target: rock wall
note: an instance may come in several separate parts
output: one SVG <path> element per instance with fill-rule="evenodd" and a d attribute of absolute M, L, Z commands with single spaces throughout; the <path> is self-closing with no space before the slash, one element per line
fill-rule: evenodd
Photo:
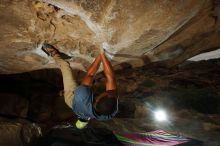
<path fill-rule="evenodd" d="M 6 74 L 24 72 L 46 68 L 52 68 L 56 67 L 52 58 L 48 58 L 40 49 L 43 42 L 47 42 L 52 44 L 71 57 L 70 63 L 73 68 L 85 71 L 90 64 L 99 52 L 99 48 L 105 48 L 108 56 L 111 60 L 114 66 L 124 62 L 137 62 L 137 65 L 143 65 L 143 55 L 150 62 L 163 61 L 166 65 L 171 66 L 178 64 L 189 58 L 202 52 L 220 47 L 219 34 L 219 18 L 220 13 L 218 0 L 193 0 L 177 1 L 173 0 L 169 1 L 139 0 L 95 0 L 91 1 L 83 0 L 38 0 L 40 1 L 18 0 L 0 0 L 0 34 L 0 74 Z"/>

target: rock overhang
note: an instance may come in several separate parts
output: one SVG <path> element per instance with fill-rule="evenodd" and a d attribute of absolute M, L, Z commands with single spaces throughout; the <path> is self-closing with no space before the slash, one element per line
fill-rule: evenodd
<path fill-rule="evenodd" d="M 219 5 L 210 0 L 164 1 L 142 1 L 138 0 L 132 1 L 101 0 L 87 1 L 50 0 L 32 1 L 25 0 L 23 1 L 1 1 L 0 6 L 1 16 L 0 57 L 1 55 L 0 73 L 4 73 L 9 74 L 56 67 L 52 58 L 48 58 L 40 49 L 43 42 L 48 42 L 56 46 L 62 52 L 73 58 L 69 59 L 72 68 L 85 71 L 94 59 L 100 52 L 99 48 L 103 47 L 107 50 L 107 55 L 115 67 L 123 62 L 136 62 L 135 65 L 143 65 L 143 55 L 150 62 L 164 61 L 169 66 L 176 65 L 193 56 L 210 49 L 216 48 L 220 46 L 218 25 Z M 6 9 L 8 13 L 5 13 Z"/>

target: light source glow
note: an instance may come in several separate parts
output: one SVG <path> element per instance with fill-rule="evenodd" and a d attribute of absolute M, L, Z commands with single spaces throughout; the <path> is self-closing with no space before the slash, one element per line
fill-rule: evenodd
<path fill-rule="evenodd" d="M 167 121 L 167 115 L 165 111 L 163 110 L 156 110 L 154 113 L 155 120 L 156 120 L 160 122 Z"/>

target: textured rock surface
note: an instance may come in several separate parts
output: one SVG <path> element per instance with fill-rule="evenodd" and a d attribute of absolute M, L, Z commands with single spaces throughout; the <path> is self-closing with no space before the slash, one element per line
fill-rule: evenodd
<path fill-rule="evenodd" d="M 54 68 L 53 60 L 41 52 L 40 47 L 43 42 L 46 41 L 56 46 L 63 52 L 72 57 L 70 61 L 72 67 L 81 70 L 85 70 L 99 52 L 98 48 L 103 47 L 107 49 L 109 58 L 112 58 L 113 65 L 119 64 L 123 62 L 133 62 L 134 65 L 139 66 L 143 63 L 142 59 L 144 54 L 147 62 L 163 61 L 169 66 L 175 65 L 201 52 L 220 47 L 220 42 L 218 39 L 220 35 L 219 30 L 219 22 L 220 8 L 218 0 L 193 0 L 177 1 L 129 0 L 93 0 L 95 1 L 80 0 L 44 0 L 40 1 L 18 0 L 1 0 L 0 3 L 0 63 L 0 73 L 14 73 L 23 72 L 47 68 Z"/>
<path fill-rule="evenodd" d="M 0 145 L 20 146 L 24 146 L 29 144 L 41 135 L 41 128 L 37 125 L 30 122 L 26 120 L 18 119 L 9 119 L 0 117 L 0 133 L 1 131 Z"/>
<path fill-rule="evenodd" d="M 0 114 L 10 116 L 15 116 L 25 118 L 27 117 L 28 107 L 28 103 L 27 99 L 23 98 L 16 94 L 5 93 L 1 93 L 0 95 L 1 99 L 0 108 Z"/>

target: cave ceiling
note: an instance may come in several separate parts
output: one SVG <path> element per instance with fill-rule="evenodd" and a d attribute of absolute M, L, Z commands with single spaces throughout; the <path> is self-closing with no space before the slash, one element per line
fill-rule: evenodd
<path fill-rule="evenodd" d="M 41 51 L 42 42 L 47 42 L 55 46 L 62 52 L 71 57 L 69 61 L 72 68 L 85 71 L 94 59 L 100 52 L 99 48 L 105 48 L 107 56 L 115 67 L 125 62 L 131 63 L 134 66 L 141 66 L 148 62 L 162 62 L 168 66 L 175 66 L 192 57 L 201 53 L 220 48 L 220 33 L 219 28 L 220 4 L 220 0 L 190 0 L 178 1 L 174 0 L 166 1 L 142 0 L 42 0 L 38 1 L 32 0 L 0 0 L 0 7 L 0 74 L 8 74 L 25 72 L 42 69 L 56 67 L 53 60 Z"/>

